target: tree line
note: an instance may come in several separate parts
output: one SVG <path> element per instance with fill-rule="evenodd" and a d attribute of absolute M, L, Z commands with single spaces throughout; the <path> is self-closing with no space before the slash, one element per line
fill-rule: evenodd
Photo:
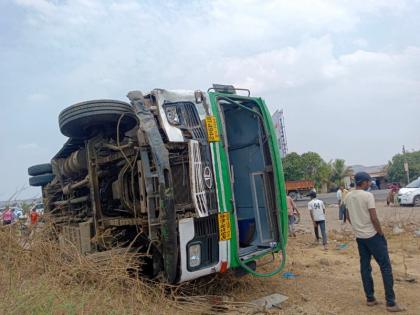
<path fill-rule="evenodd" d="M 309 152 L 300 154 L 293 152 L 285 156 L 282 160 L 285 180 L 304 180 L 306 179 L 313 180 L 317 189 L 333 189 L 342 184 L 345 177 L 352 175 L 352 169 L 346 165 L 345 160 L 341 159 L 337 159 L 326 162 L 317 152 Z M 404 154 L 395 154 L 386 166 L 386 178 L 388 182 L 397 182 L 403 185 L 407 184 L 407 179 L 403 161 L 407 160 L 409 169 L 410 180 L 417 179 L 420 175 L 420 151 L 415 151 Z"/>
<path fill-rule="evenodd" d="M 341 184 L 342 184 L 345 177 L 351 175 L 351 169 L 345 164 L 345 160 L 339 159 L 332 160 L 328 162 L 324 161 L 318 153 L 314 152 L 308 152 L 300 155 L 294 152 L 287 155 L 283 158 L 283 167 L 285 178 L 285 180 L 313 180 L 317 189 L 328 189 L 335 188 Z"/>
<path fill-rule="evenodd" d="M 398 182 L 402 184 L 407 184 L 407 180 L 406 173 L 404 167 L 404 161 L 407 160 L 409 169 L 410 179 L 411 180 L 417 179 L 420 175 L 420 151 L 414 151 L 412 152 L 408 152 L 404 155 L 402 154 L 398 154 L 394 155 L 392 159 L 389 162 L 387 166 L 387 176 L 389 182 Z"/>

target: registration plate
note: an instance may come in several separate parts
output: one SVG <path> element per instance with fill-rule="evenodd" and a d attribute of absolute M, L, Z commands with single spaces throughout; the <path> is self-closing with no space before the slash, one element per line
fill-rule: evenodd
<path fill-rule="evenodd" d="M 223 212 L 225 213 L 220 213 L 218 214 L 219 234 L 219 239 L 220 241 L 229 240 L 231 239 L 231 230 L 230 217 L 228 212 Z"/>
<path fill-rule="evenodd" d="M 219 133 L 218 132 L 216 120 L 215 116 L 206 116 L 205 121 L 206 128 L 207 132 L 208 142 L 216 142 L 220 141 Z"/>

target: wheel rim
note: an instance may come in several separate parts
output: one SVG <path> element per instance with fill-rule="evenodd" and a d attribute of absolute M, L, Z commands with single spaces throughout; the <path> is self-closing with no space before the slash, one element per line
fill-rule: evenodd
<path fill-rule="evenodd" d="M 420 206 L 420 196 L 416 196 L 414 199 L 414 206 Z"/>

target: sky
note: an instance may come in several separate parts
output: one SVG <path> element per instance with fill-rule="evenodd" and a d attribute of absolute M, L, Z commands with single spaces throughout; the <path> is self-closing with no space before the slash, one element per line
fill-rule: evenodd
<path fill-rule="evenodd" d="M 278 108 L 284 110 L 289 152 L 317 151 L 326 161 L 343 157 L 348 165 L 357 164 L 369 165 L 384 164 L 405 145 L 408 150 L 419 150 L 420 80 L 420 1 L 388 0 L 345 0 L 339 1 L 317 0 L 284 1 L 264 0 L 167 1 L 19 0 L 0 0 L 0 200 L 5 200 L 28 183 L 27 168 L 31 165 L 48 162 L 67 139 L 59 131 L 57 118 L 60 111 L 75 102 L 101 98 L 125 100 L 128 90 L 149 91 L 154 88 L 205 90 L 214 83 L 230 84 L 251 90 L 252 95 L 264 97 L 272 113 Z M 40 188 L 23 189 L 20 197 L 40 196 Z"/>

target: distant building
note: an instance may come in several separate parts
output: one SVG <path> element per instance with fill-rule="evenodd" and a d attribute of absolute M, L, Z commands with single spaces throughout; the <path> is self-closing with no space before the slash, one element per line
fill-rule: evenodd
<path fill-rule="evenodd" d="M 387 172 L 387 165 L 368 166 L 358 165 L 352 165 L 354 166 L 350 166 L 350 167 L 352 171 L 353 175 L 349 177 L 349 180 L 352 181 L 355 173 L 362 171 L 367 173 L 371 176 L 373 181 L 375 181 L 376 185 L 378 189 L 385 189 L 387 184 L 386 178 Z"/>
<path fill-rule="evenodd" d="M 287 141 L 285 127 L 284 119 L 283 110 L 276 110 L 272 117 L 274 127 L 280 151 L 280 154 L 282 158 L 286 156 L 288 152 Z"/>

